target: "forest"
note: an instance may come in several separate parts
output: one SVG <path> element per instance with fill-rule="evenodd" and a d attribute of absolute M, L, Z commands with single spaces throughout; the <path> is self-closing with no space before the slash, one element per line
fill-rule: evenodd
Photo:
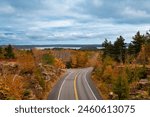
<path fill-rule="evenodd" d="M 23 49 L 17 49 L 12 45 L 4 46 L 0 47 L 0 99 L 5 100 L 22 100 L 43 99 L 47 99 L 48 94 L 59 80 L 65 75 L 66 69 L 75 68 L 80 68 L 93 67 L 92 79 L 96 86 L 99 92 L 103 99 L 121 99 L 119 100 L 128 99 L 150 99 L 150 31 L 146 32 L 146 34 L 142 34 L 138 31 L 133 37 L 131 43 L 125 43 L 123 36 L 119 36 L 116 41 L 112 42 L 107 39 L 102 43 L 102 49 L 98 50 L 83 49 L 79 50 L 71 49 L 44 49 L 42 50 L 34 48 L 29 50 Z"/>

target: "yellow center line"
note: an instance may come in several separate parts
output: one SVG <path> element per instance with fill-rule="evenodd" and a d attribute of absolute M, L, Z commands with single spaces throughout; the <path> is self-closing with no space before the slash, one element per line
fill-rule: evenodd
<path fill-rule="evenodd" d="M 78 96 L 76 83 L 78 74 L 75 76 L 74 83 L 74 89 L 75 99 L 78 100 L 79 100 Z"/>

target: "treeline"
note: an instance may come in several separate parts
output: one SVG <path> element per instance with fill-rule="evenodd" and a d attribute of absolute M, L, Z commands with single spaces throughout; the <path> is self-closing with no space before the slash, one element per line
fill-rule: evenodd
<path fill-rule="evenodd" d="M 125 63 L 127 59 L 125 59 L 129 56 L 128 55 L 135 57 L 137 57 L 137 56 L 142 49 L 142 47 L 145 47 L 145 49 L 147 45 L 150 44 L 150 31 L 148 32 L 144 35 L 140 34 L 139 30 L 134 37 L 131 39 L 133 39 L 129 44 L 125 43 L 125 39 L 121 36 L 117 38 L 115 42 L 113 44 L 110 40 L 109 42 L 106 38 L 105 40 L 102 44 L 104 54 L 103 52 L 103 59 L 107 57 L 108 56 L 114 59 L 115 61 Z"/>
<path fill-rule="evenodd" d="M 123 36 L 119 36 L 114 42 L 108 41 L 106 38 L 102 45 L 103 47 L 102 51 L 100 51 L 100 55 L 99 63 L 95 69 L 94 70 L 93 76 L 96 81 L 97 85 L 101 92 L 103 98 L 106 99 L 149 99 L 150 97 L 149 88 L 149 84 L 144 85 L 139 82 L 145 80 L 143 81 L 149 82 L 150 77 L 149 76 L 149 71 L 148 71 L 150 63 L 150 31 L 149 31 L 144 34 L 142 34 L 138 31 L 133 37 L 131 42 L 129 43 L 125 43 L 125 40 Z M 139 91 L 144 92 L 146 93 L 140 94 L 138 93 Z"/>
<path fill-rule="evenodd" d="M 0 47 L 0 59 L 14 59 L 15 57 L 15 53 L 14 55 L 13 49 L 11 45 L 8 45 L 8 46 L 4 48 Z"/>

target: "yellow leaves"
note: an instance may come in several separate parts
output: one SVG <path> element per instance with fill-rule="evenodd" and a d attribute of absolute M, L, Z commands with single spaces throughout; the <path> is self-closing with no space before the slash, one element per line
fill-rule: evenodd
<path fill-rule="evenodd" d="M 57 68 L 65 69 L 66 66 L 65 65 L 61 59 L 55 58 L 55 61 L 54 66 Z"/>
<path fill-rule="evenodd" d="M 33 56 L 31 52 L 20 52 L 22 53 L 18 54 L 17 59 L 17 63 L 18 63 L 21 70 L 30 71 L 31 70 L 32 71 L 35 67 L 35 62 Z"/>
<path fill-rule="evenodd" d="M 111 66 L 106 66 L 108 67 L 105 67 L 102 77 L 102 80 L 108 83 L 112 83 L 111 82 L 113 78 L 113 72 L 114 72 Z"/>
<path fill-rule="evenodd" d="M 85 67 L 88 61 L 87 53 L 83 51 L 76 51 L 78 52 L 73 52 L 71 58 L 71 65 L 73 68 L 80 67 Z"/>
<path fill-rule="evenodd" d="M 100 66 L 101 62 L 100 64 L 99 56 L 100 56 L 99 52 L 93 52 L 95 53 L 90 53 L 91 57 L 90 58 L 88 57 L 87 67 L 92 67 L 90 66 L 96 67 Z"/>
<path fill-rule="evenodd" d="M 106 67 L 104 73 L 106 75 L 110 74 L 110 76 L 113 72 L 113 70 L 111 66 L 110 65 Z"/>
<path fill-rule="evenodd" d="M 78 52 L 77 55 L 78 66 L 80 67 L 84 67 L 86 65 L 88 57 L 87 59 L 87 57 L 85 52 Z"/>
<path fill-rule="evenodd" d="M 107 65 L 115 65 L 115 61 L 111 58 L 112 57 L 106 56 L 104 60 L 104 64 Z"/>
<path fill-rule="evenodd" d="M 140 51 L 136 60 L 136 62 L 141 64 L 144 65 L 150 64 L 150 44 L 145 44 L 147 45 L 142 45 L 141 51 Z"/>
<path fill-rule="evenodd" d="M 77 67 L 77 56 L 76 55 L 72 55 L 71 58 L 71 65 L 73 68 Z"/>
<path fill-rule="evenodd" d="M 4 61 L 8 64 L 2 63 L 0 70 L 0 99 L 43 99 L 45 94 L 46 98 L 44 99 L 46 99 L 50 89 L 51 89 L 53 85 L 51 85 L 56 83 L 56 78 L 57 80 L 59 79 L 61 74 L 65 72 L 64 71 L 60 69 L 65 69 L 66 66 L 65 65 L 62 59 L 53 55 L 52 50 L 40 50 L 36 49 L 30 50 L 17 50 L 16 48 L 15 53 L 16 57 L 15 62 L 12 62 Z M 48 64 L 44 65 L 42 63 L 42 56 L 46 54 L 51 56 L 49 57 L 45 58 L 51 61 L 51 57 L 53 58 L 53 64 L 47 65 Z M 59 57 L 64 57 L 68 59 L 68 55 L 70 55 L 71 54 L 66 52 L 64 53 L 57 53 L 61 56 Z M 36 69 L 39 69 L 38 73 L 36 73 Z M 45 89 L 46 87 L 46 91 Z"/>

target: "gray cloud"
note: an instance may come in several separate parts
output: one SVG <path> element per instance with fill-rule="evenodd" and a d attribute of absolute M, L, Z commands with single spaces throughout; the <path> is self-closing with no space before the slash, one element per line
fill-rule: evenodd
<path fill-rule="evenodd" d="M 149 8 L 150 0 L 122 0 L 124 1 L 118 0 L 29 0 L 0 0 L 0 44 L 6 44 L 10 43 L 17 44 L 45 44 L 50 43 L 48 44 L 59 43 L 100 43 L 105 39 L 103 38 L 108 38 L 114 40 L 117 36 L 122 35 L 128 40 L 125 41 L 129 42 L 134 34 L 139 30 L 143 33 L 147 30 L 149 30 L 150 22 L 150 6 Z"/>

